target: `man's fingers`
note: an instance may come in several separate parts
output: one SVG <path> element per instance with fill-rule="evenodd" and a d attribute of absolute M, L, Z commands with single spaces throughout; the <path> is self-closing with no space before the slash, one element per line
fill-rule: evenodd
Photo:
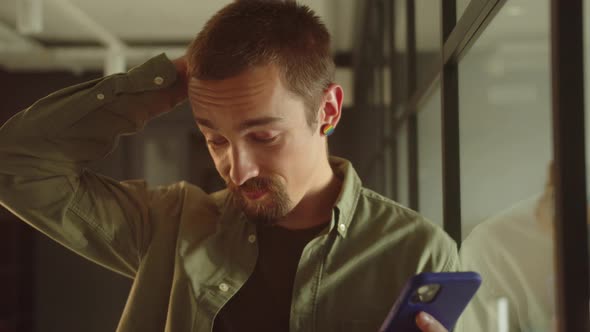
<path fill-rule="evenodd" d="M 428 314 L 424 312 L 420 312 L 416 317 L 416 323 L 421 330 L 421 331 L 426 332 L 448 332 L 445 327 L 441 325 L 438 321 Z"/>

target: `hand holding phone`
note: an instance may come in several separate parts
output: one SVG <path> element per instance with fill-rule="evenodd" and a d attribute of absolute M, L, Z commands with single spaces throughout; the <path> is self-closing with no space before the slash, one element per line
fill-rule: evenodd
<path fill-rule="evenodd" d="M 459 317 L 481 284 L 481 276 L 474 272 L 441 272 L 437 273 L 422 273 L 410 278 L 381 327 L 380 332 L 421 332 L 416 323 L 416 316 L 423 311 L 435 318 L 449 331 L 454 327 Z"/>

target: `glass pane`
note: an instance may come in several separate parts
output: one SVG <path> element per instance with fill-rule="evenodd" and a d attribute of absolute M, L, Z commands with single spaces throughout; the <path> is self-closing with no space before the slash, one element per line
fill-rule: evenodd
<path fill-rule="evenodd" d="M 471 1 L 472 0 L 457 0 L 456 3 L 456 13 L 457 21 L 459 20 L 465 11 L 465 10 Z"/>
<path fill-rule="evenodd" d="M 417 83 L 418 89 L 429 82 L 440 69 L 441 36 L 440 29 L 441 0 L 415 0 L 416 27 L 417 79 Z"/>
<path fill-rule="evenodd" d="M 409 206 L 409 188 L 408 157 L 407 122 L 403 122 L 405 123 L 398 129 L 397 136 L 398 152 L 397 156 L 398 174 L 397 178 L 398 180 L 398 202 L 405 206 Z"/>
<path fill-rule="evenodd" d="M 549 171 L 552 157 L 550 49 L 549 36 L 549 1 L 533 1 L 508 1 L 459 64 L 461 191 L 463 233 L 466 237 L 462 244 L 461 253 L 463 269 L 481 272 L 483 284 L 464 315 L 467 331 L 553 331 L 554 313 L 554 283 L 552 227 L 553 219 L 553 198 L 552 182 Z"/>
<path fill-rule="evenodd" d="M 587 200 L 590 206 L 590 184 L 589 180 L 590 168 L 590 114 L 590 15 L 590 1 L 583 1 L 584 17 L 584 66 L 585 76 L 584 80 L 585 96 L 585 132 L 586 138 L 585 142 L 586 166 L 586 182 Z M 589 207 L 587 219 L 589 220 L 588 224 L 590 225 L 590 209 Z M 589 241 L 590 239 L 590 228 L 588 233 Z"/>
<path fill-rule="evenodd" d="M 433 92 L 428 98 L 424 105 L 420 107 L 418 115 L 418 168 L 419 210 L 423 216 L 437 224 L 442 225 L 443 221 L 442 188 L 442 152 L 441 137 L 442 133 L 441 126 L 441 104 L 440 85 L 437 84 Z"/>
<path fill-rule="evenodd" d="M 585 172 L 590 173 L 590 163 L 587 162 L 590 160 L 590 134 L 589 136 L 590 128 L 590 15 L 590 1 L 584 1 L 583 5 L 584 9 L 584 57 L 584 65 L 585 77 L 584 81 L 585 95 L 585 117 L 586 145 L 586 157 L 587 163 Z M 590 183 L 587 182 L 587 188 L 589 188 Z M 587 198 L 590 199 L 590 194 Z"/>
<path fill-rule="evenodd" d="M 408 94 L 407 89 L 407 49 L 406 44 L 407 31 L 406 27 L 407 23 L 406 6 L 406 0 L 394 0 L 394 7 L 395 57 L 394 55 L 395 76 L 390 83 L 394 85 L 392 91 L 393 101 L 396 105 L 396 114 L 401 114 L 405 108 L 401 106 L 407 99 Z M 397 201 L 405 206 L 409 206 L 409 188 L 408 155 L 407 122 L 404 122 L 394 135 L 397 135 L 397 156 L 396 160 L 397 166 Z"/>
<path fill-rule="evenodd" d="M 406 39 L 407 41 L 406 17 L 407 19 L 406 10 L 406 0 L 395 0 L 395 28 L 395 44 L 396 56 L 394 59 L 395 63 L 396 77 L 393 81 L 394 86 L 393 93 L 393 101 L 398 104 L 407 99 L 408 94 L 407 87 L 407 47 Z"/>

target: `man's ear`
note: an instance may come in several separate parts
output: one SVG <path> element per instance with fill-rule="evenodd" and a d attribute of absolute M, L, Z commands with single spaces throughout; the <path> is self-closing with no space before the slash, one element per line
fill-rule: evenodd
<path fill-rule="evenodd" d="M 343 90 L 341 86 L 333 83 L 328 86 L 324 91 L 323 102 L 321 106 L 320 112 L 319 123 L 321 128 L 324 125 L 330 125 L 336 127 L 339 121 L 341 116 L 343 97 Z"/>

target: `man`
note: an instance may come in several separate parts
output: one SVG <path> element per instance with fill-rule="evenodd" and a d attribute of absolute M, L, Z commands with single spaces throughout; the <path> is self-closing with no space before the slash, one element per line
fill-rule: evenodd
<path fill-rule="evenodd" d="M 557 331 L 557 320 L 555 304 L 555 295 L 554 236 L 553 232 L 555 213 L 554 203 L 555 199 L 554 169 L 553 162 L 550 162 L 543 192 L 535 194 L 477 225 L 463 242 L 460 255 L 463 268 L 479 272 L 483 279 L 482 286 L 465 312 L 464 327 L 466 331 L 479 332 L 497 331 L 518 332 L 540 331 L 544 332 Z"/>
<path fill-rule="evenodd" d="M 251 1 L 230 4 L 212 17 L 190 46 L 186 56 L 171 63 L 163 54 L 124 74 L 111 76 L 61 90 L 43 99 L 7 122 L 0 130 L 0 202 L 27 223 L 87 258 L 135 280 L 117 331 L 377 331 L 408 277 L 421 271 L 456 271 L 458 262 L 455 244 L 444 232 L 411 211 L 363 187 L 349 162 L 327 155 L 327 137 L 340 120 L 343 92 L 340 86 L 332 82 L 333 70 L 328 31 L 310 9 L 291 3 Z M 196 122 L 206 139 L 211 156 L 228 189 L 209 195 L 186 182 L 149 190 L 144 182 L 118 182 L 84 169 L 85 162 L 101 158 L 112 149 L 119 134 L 134 132 L 150 119 L 188 97 Z M 416 320 L 422 331 L 437 332 L 446 330 L 429 316 L 421 313 Z"/>

